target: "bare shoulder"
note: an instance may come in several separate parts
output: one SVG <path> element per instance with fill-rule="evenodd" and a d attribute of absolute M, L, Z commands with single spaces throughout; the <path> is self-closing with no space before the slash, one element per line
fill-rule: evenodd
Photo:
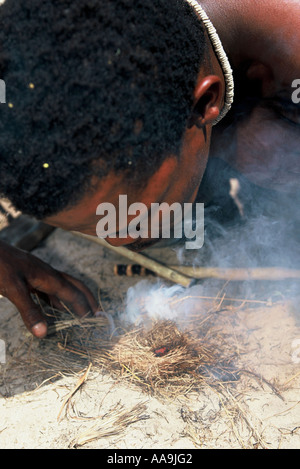
<path fill-rule="evenodd" d="M 246 1 L 242 8 L 244 11 L 244 19 L 245 23 L 251 23 L 251 27 L 257 30 L 260 36 L 264 34 L 266 38 L 282 40 L 288 40 L 294 37 L 299 37 L 300 33 L 299 27 L 300 23 L 300 0 L 252 0 L 250 1 Z"/>
<path fill-rule="evenodd" d="M 296 78 L 300 78 L 300 55 L 299 51 L 300 39 L 300 0 L 252 0 L 246 1 L 243 5 L 243 26 L 245 31 L 251 31 L 251 35 L 247 39 L 245 48 L 249 59 L 257 60 L 271 67 L 276 78 L 283 83 L 289 83 Z M 238 1 L 235 6 L 238 8 Z"/>
<path fill-rule="evenodd" d="M 300 11 L 300 4 L 299 0 L 246 0 L 242 5 L 237 1 L 235 0 L 235 7 L 238 8 L 241 6 L 248 14 L 251 17 L 259 17 L 268 24 L 268 23 L 272 23 L 278 19 L 277 17 L 288 17 Z M 294 17 L 295 21 L 297 21 L 298 17 Z"/>

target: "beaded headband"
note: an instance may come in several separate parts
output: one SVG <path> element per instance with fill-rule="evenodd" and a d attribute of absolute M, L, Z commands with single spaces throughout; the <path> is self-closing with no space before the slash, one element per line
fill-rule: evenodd
<path fill-rule="evenodd" d="M 186 0 L 187 2 L 195 11 L 200 17 L 202 21 L 205 26 L 217 57 L 219 61 L 222 68 L 225 80 L 226 87 L 225 100 L 225 104 L 218 117 L 213 124 L 214 126 L 224 118 L 231 108 L 233 103 L 234 97 L 234 83 L 233 72 L 229 60 L 223 47 L 222 43 L 216 30 L 206 13 L 196 0 Z"/>

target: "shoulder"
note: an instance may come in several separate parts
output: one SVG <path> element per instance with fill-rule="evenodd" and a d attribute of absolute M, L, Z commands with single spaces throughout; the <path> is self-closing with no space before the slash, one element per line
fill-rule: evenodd
<path fill-rule="evenodd" d="M 280 44 L 280 42 L 286 42 L 290 45 L 298 46 L 299 44 L 294 40 L 300 36 L 300 0 L 253 0 L 249 2 L 246 2 L 245 7 L 242 7 L 243 13 L 243 20 L 246 26 L 250 27 L 254 34 L 257 33 L 258 38 L 271 42 L 275 45 Z"/>
<path fill-rule="evenodd" d="M 255 60 L 267 65 L 272 69 L 275 79 L 282 84 L 291 84 L 296 78 L 300 78 L 300 0 L 253 0 L 250 2 L 246 2 L 243 8 L 243 13 L 242 18 L 244 30 L 252 31 L 245 48 L 246 59 Z"/>

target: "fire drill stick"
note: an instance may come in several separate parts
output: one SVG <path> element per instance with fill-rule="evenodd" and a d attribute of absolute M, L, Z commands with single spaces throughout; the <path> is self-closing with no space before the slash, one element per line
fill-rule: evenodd
<path fill-rule="evenodd" d="M 113 269 L 115 277 L 116 276 L 124 276 L 131 277 L 136 275 L 137 276 L 143 277 L 150 276 L 155 276 L 155 274 L 150 270 L 140 265 L 136 264 L 115 264 Z"/>
<path fill-rule="evenodd" d="M 248 268 L 230 268 L 204 267 L 180 266 L 169 266 L 174 269 L 192 278 L 197 279 L 214 278 L 235 281 L 260 280 L 273 281 L 289 279 L 296 279 L 300 280 L 300 270 L 276 267 Z"/>
<path fill-rule="evenodd" d="M 267 280 L 272 281 L 288 279 L 300 279 L 300 270 L 289 269 L 272 267 L 273 268 L 229 268 L 225 269 L 214 267 L 199 267 L 171 265 L 169 267 L 194 279 L 206 279 L 211 278 L 234 281 L 257 280 Z M 130 265 L 116 264 L 114 267 L 114 273 L 118 276 L 132 276 L 134 275 L 145 276 L 153 274 L 150 270 L 136 264 Z"/>
<path fill-rule="evenodd" d="M 93 242 L 109 249 L 117 254 L 121 255 L 125 257 L 131 261 L 144 267 L 150 270 L 155 273 L 159 276 L 174 283 L 181 285 L 185 287 L 189 287 L 192 281 L 192 279 L 184 274 L 176 271 L 142 254 L 133 252 L 124 247 L 114 247 L 110 245 L 103 239 L 96 237 L 76 232 L 73 232 L 75 235 Z"/>

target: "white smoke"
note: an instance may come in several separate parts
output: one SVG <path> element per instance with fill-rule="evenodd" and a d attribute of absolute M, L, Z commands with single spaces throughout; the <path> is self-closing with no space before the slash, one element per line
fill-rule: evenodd
<path fill-rule="evenodd" d="M 125 313 L 124 319 L 131 323 L 138 323 L 141 318 L 142 313 L 146 314 L 147 318 L 154 320 L 162 319 L 175 320 L 178 313 L 172 306 L 169 299 L 186 294 L 186 291 L 183 287 L 176 285 L 169 287 L 158 282 L 154 285 L 150 282 L 146 280 L 142 280 L 132 287 L 130 287 L 127 293 Z"/>
<path fill-rule="evenodd" d="M 216 220 L 208 214 L 204 247 L 200 250 L 190 251 L 182 247 L 175 248 L 179 264 L 225 268 L 245 268 L 270 267 L 299 268 L 300 259 L 299 230 L 299 209 L 297 204 L 293 203 L 284 210 L 278 205 L 278 212 L 276 217 L 270 216 L 258 207 L 257 216 L 242 219 L 239 223 L 227 226 Z M 254 282 L 245 281 L 237 282 L 218 281 L 213 279 L 206 279 L 187 289 L 177 285 L 168 286 L 159 280 L 155 283 L 143 279 L 127 291 L 126 309 L 121 318 L 134 324 L 146 318 L 152 319 L 166 319 L 175 320 L 180 317 L 180 320 L 188 316 L 191 310 L 201 311 L 202 297 L 218 298 L 219 291 L 223 289 L 227 297 L 251 300 L 274 301 L 278 300 L 278 291 L 289 299 L 299 294 L 299 281 L 266 282 L 262 281 Z M 276 201 L 271 200 L 271 213 L 276 212 Z M 244 202 L 242 193 L 239 205 Z M 154 248 L 151 253 L 155 257 L 156 252 Z M 241 215 L 241 204 L 237 209 Z"/>

